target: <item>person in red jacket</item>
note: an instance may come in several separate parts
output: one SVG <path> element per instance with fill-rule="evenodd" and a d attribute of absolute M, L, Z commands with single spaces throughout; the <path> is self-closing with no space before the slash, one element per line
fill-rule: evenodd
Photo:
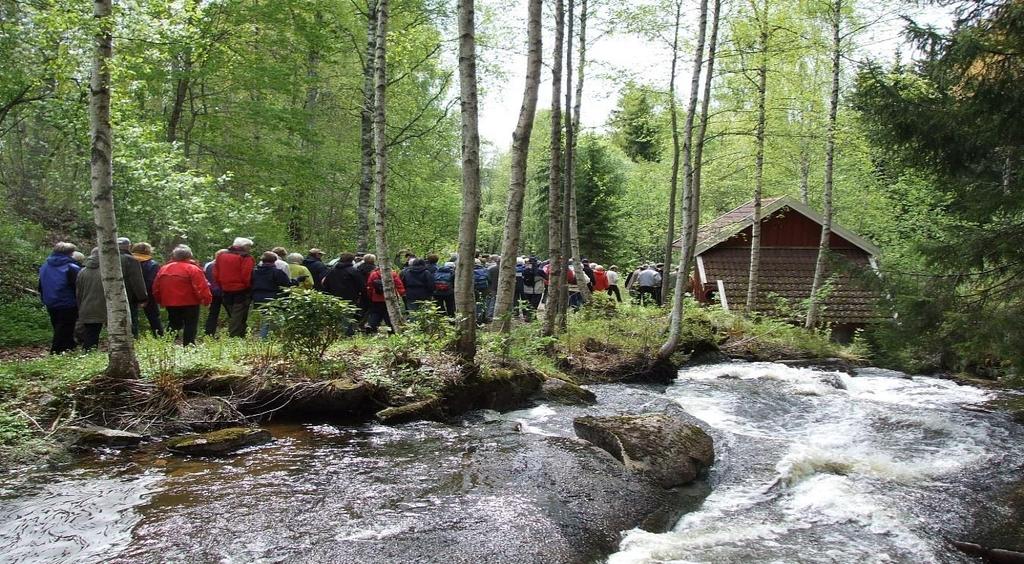
<path fill-rule="evenodd" d="M 603 292 L 608 290 L 609 286 L 609 281 L 606 270 L 600 265 L 595 265 L 593 268 L 594 275 L 593 286 L 593 292 Z"/>
<path fill-rule="evenodd" d="M 153 297 L 157 303 L 165 307 L 168 313 L 170 331 L 183 331 L 182 344 L 186 346 L 194 344 L 198 327 L 200 305 L 209 305 L 212 301 L 211 291 L 202 268 L 195 263 L 191 249 L 183 245 L 174 249 L 171 256 L 172 260 L 159 269 L 153 284 Z"/>
<path fill-rule="evenodd" d="M 242 337 L 246 336 L 248 314 L 250 303 L 251 278 L 256 262 L 250 254 L 253 244 L 252 240 L 240 237 L 235 239 L 228 251 L 219 255 L 215 260 L 213 270 L 213 278 L 222 291 L 222 302 L 229 316 L 229 335 L 233 337 Z"/>
<path fill-rule="evenodd" d="M 387 310 L 383 288 L 383 283 L 380 269 L 376 268 L 368 277 L 366 287 L 369 298 L 368 327 L 368 332 L 377 332 L 382 319 L 393 332 L 395 330 Z M 406 292 L 403 284 L 400 278 L 396 272 L 392 269 L 391 274 L 396 290 L 400 296 L 404 296 Z"/>

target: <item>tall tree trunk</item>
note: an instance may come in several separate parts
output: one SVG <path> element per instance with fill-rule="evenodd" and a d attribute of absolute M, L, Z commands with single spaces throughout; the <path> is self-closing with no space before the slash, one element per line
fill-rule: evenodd
<path fill-rule="evenodd" d="M 676 211 L 676 201 L 678 190 L 678 180 L 680 160 L 680 147 L 675 82 L 677 73 L 679 34 L 681 16 L 682 0 L 676 0 L 673 31 L 672 56 L 670 70 L 669 97 L 669 110 L 670 114 L 673 150 L 671 167 L 667 233 L 663 261 L 666 266 L 673 263 L 673 248 L 675 241 Z M 669 287 L 669 276 L 663 276 L 661 291 L 662 296 L 667 295 Z"/>
<path fill-rule="evenodd" d="M 824 174 L 823 207 L 823 222 L 805 327 L 813 328 L 818 324 L 819 310 L 819 293 L 824 282 L 825 269 L 830 240 L 833 214 L 832 204 L 835 146 L 839 97 L 839 81 L 841 69 L 841 0 L 834 0 L 832 18 L 833 45 L 832 62 L 832 84 L 826 145 L 826 157 Z"/>
<path fill-rule="evenodd" d="M 706 34 L 708 0 L 701 0 L 697 42 L 695 48 L 689 100 L 684 128 L 684 173 L 683 200 L 682 250 L 676 272 L 676 281 L 673 294 L 673 304 L 670 317 L 669 336 L 659 350 L 658 358 L 668 358 L 678 346 L 683 314 L 683 290 L 686 284 L 689 267 L 693 217 L 691 211 L 694 203 L 692 195 L 693 181 L 693 126 L 698 100 Z M 664 276 L 662 285 L 663 289 L 669 276 Z"/>
<path fill-rule="evenodd" d="M 178 137 L 178 128 L 180 123 L 190 86 L 192 66 L 192 51 L 191 44 L 186 44 L 180 56 L 176 55 L 172 61 L 172 70 L 177 77 L 175 85 L 175 93 L 167 128 L 167 139 L 169 143 L 174 143 Z M 196 0 L 189 0 L 183 5 L 186 13 L 186 23 L 191 28 L 194 24 L 194 12 L 196 8 Z"/>
<path fill-rule="evenodd" d="M 767 0 L 764 11 L 761 16 L 759 40 L 761 49 L 759 66 L 757 70 L 758 78 L 757 119 L 756 136 L 755 178 L 753 222 L 751 240 L 750 264 L 746 302 L 746 311 L 748 315 L 753 313 L 756 306 L 758 290 L 758 278 L 760 263 L 761 220 L 766 120 L 767 67 L 768 49 L 768 43 Z"/>
<path fill-rule="evenodd" d="M 567 182 L 569 202 L 568 208 L 570 249 L 573 262 L 577 265 L 581 265 L 581 257 L 576 201 L 576 149 L 580 129 L 581 107 L 586 59 L 586 28 L 588 12 L 588 0 L 581 0 L 579 39 L 579 60 L 577 70 L 575 101 L 572 116 L 571 128 L 573 137 L 571 142 L 572 150 L 572 158 L 568 161 Z M 584 302 L 589 301 L 590 293 L 588 286 L 579 284 L 577 286 Z"/>
<path fill-rule="evenodd" d="M 562 66 L 564 31 L 564 0 L 555 0 L 555 37 L 552 63 L 551 130 L 548 206 L 549 284 L 547 290 L 543 336 L 551 336 L 556 335 L 558 310 L 565 279 L 563 268 L 565 259 L 562 253 L 562 194 L 561 155 L 562 151 L 561 100 Z"/>
<path fill-rule="evenodd" d="M 392 270 L 386 230 L 388 167 L 387 163 L 388 149 L 386 134 L 386 96 L 387 78 L 386 55 L 388 16 L 388 0 L 378 0 L 375 58 L 375 80 L 374 119 L 373 123 L 376 197 L 375 206 L 375 227 L 377 258 L 381 276 L 387 310 L 395 331 L 399 331 L 403 322 L 398 293 L 392 277 Z"/>
<path fill-rule="evenodd" d="M 808 148 L 802 143 L 800 155 L 800 184 L 801 200 L 804 205 L 809 205 L 809 187 L 810 165 L 810 156 Z"/>
<path fill-rule="evenodd" d="M 117 242 L 117 226 L 113 198 L 112 157 L 113 135 L 110 120 L 111 87 L 110 68 L 112 57 L 112 0 L 94 0 L 94 17 L 97 23 L 89 99 L 91 151 L 91 188 L 93 212 L 100 254 L 100 271 L 106 304 L 109 359 L 106 375 L 112 378 L 123 379 L 139 377 L 139 366 L 134 352 L 129 308 Z"/>
<path fill-rule="evenodd" d="M 474 360 L 476 351 L 476 308 L 473 283 L 473 264 L 477 238 L 477 229 L 481 204 L 480 181 L 477 82 L 475 44 L 475 9 L 474 0 L 459 0 L 458 9 L 459 53 L 459 65 L 462 129 L 462 208 L 459 228 L 458 263 L 456 285 L 456 310 L 460 320 L 460 329 L 457 347 L 462 360 L 468 364 Z"/>
<path fill-rule="evenodd" d="M 519 118 L 513 137 L 510 170 L 510 183 L 499 267 L 499 275 L 495 309 L 495 317 L 502 332 L 509 333 L 511 329 L 511 317 L 508 313 L 512 310 L 515 291 L 515 258 L 520 246 L 529 148 L 538 97 L 542 59 L 542 33 L 541 28 L 542 0 L 529 0 L 528 11 L 528 48 L 526 81 Z"/>
<path fill-rule="evenodd" d="M 357 204 L 357 237 L 356 250 L 364 253 L 368 251 L 369 223 L 369 209 L 374 177 L 374 147 L 373 126 L 375 59 L 377 27 L 377 0 L 368 0 L 367 15 L 367 50 L 363 70 L 363 101 L 361 111 L 361 176 Z"/>
<path fill-rule="evenodd" d="M 704 87 L 704 96 L 701 103 L 700 121 L 697 130 L 694 153 L 693 180 L 691 195 L 693 202 L 691 209 L 690 234 L 688 251 L 689 261 L 693 261 L 695 257 L 695 250 L 700 223 L 700 218 L 702 183 L 703 155 L 710 116 L 709 115 L 712 89 L 720 23 L 720 13 L 722 0 L 714 0 L 714 11 L 708 48 L 707 66 Z M 690 268 L 688 265 L 685 271 L 689 272 Z"/>
<path fill-rule="evenodd" d="M 575 21 L 574 16 L 575 0 L 568 0 L 565 18 L 566 31 L 565 40 L 565 103 L 563 111 L 565 132 L 564 158 L 562 168 L 562 225 L 561 254 L 567 262 L 572 256 L 571 237 L 572 222 L 570 217 L 571 207 L 571 193 L 574 181 L 573 176 L 575 137 L 572 128 L 572 112 L 573 70 L 572 57 Z M 557 323 L 560 331 L 567 331 L 569 301 L 568 282 L 568 266 L 566 266 L 566 281 L 561 288 L 557 313 Z M 573 267 L 579 272 L 579 264 Z"/>

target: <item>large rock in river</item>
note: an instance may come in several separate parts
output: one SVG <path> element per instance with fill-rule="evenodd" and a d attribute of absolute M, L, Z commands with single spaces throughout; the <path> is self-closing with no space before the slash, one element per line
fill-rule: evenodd
<path fill-rule="evenodd" d="M 167 449 L 177 454 L 200 456 L 220 456 L 233 453 L 245 447 L 268 443 L 273 439 L 270 432 L 263 429 L 259 429 L 243 427 L 234 427 L 202 434 L 186 435 L 172 438 L 167 441 Z"/>
<path fill-rule="evenodd" d="M 701 471 L 711 465 L 714 460 L 713 439 L 697 425 L 681 418 L 662 413 L 636 415 L 595 417 L 590 416 L 574 419 L 573 426 L 577 435 L 606 451 L 623 463 L 627 469 L 647 474 L 663 487 L 671 488 L 689 483 L 696 479 Z"/>

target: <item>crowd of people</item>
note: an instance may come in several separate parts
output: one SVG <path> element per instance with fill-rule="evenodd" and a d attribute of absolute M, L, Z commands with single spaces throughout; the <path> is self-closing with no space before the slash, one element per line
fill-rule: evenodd
<path fill-rule="evenodd" d="M 204 334 L 215 336 L 222 314 L 227 317 L 228 335 L 241 338 L 247 334 L 249 311 L 280 297 L 289 286 L 324 292 L 349 302 L 357 312 L 355 321 L 344 320 L 349 336 L 357 330 L 377 333 L 382 323 L 393 329 L 386 303 L 382 276 L 374 254 L 345 252 L 326 264 L 321 249 L 311 248 L 305 256 L 276 247 L 253 258 L 253 241 L 239 236 L 228 248 L 217 251 L 212 260 L 201 265 L 186 244 L 174 248 L 166 265 L 155 261 L 152 246 L 144 242 L 134 243 L 123 237 L 118 240 L 120 262 L 131 318 L 131 331 L 137 338 L 142 313 L 154 335 L 165 334 L 160 308 L 166 309 L 168 330 L 181 334 L 183 346 L 195 343 L 199 329 L 201 306 L 208 306 Z M 58 354 L 80 347 L 86 350 L 95 349 L 107 320 L 106 301 L 100 272 L 98 247 L 86 258 L 72 243 L 57 243 L 39 271 L 39 291 L 53 326 L 51 353 Z M 396 259 L 399 269 L 391 271 L 392 282 L 406 312 L 413 316 L 427 304 L 432 304 L 446 316 L 455 317 L 456 253 L 443 262 L 433 253 L 420 258 L 410 251 L 400 251 Z M 549 282 L 550 264 L 531 255 L 516 258 L 513 315 L 527 322 L 533 319 L 543 303 Z M 577 310 L 583 303 L 582 285 L 592 293 L 606 292 L 621 303 L 618 266 L 605 267 L 583 258 L 578 266 L 569 261 L 567 275 L 570 306 Z M 472 275 L 477 322 L 483 324 L 493 321 L 498 287 L 500 256 L 477 252 Z M 640 304 L 661 303 L 662 264 L 644 264 L 626 277 L 625 288 Z M 266 339 L 272 327 L 263 319 L 256 334 Z"/>

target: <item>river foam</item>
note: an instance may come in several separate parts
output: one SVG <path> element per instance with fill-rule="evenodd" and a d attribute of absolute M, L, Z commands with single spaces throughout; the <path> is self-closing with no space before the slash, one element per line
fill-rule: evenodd
<path fill-rule="evenodd" d="M 692 414 L 707 422 L 716 440 L 719 461 L 708 476 L 715 488 L 699 509 L 683 517 L 672 531 L 660 534 L 637 530 L 626 532 L 618 552 L 608 559 L 613 564 L 660 562 L 898 562 L 967 561 L 942 539 L 964 530 L 977 502 L 994 483 L 1013 475 L 1004 465 L 1008 457 L 1022 458 L 1021 432 L 1000 415 L 964 411 L 960 406 L 992 400 L 993 393 L 943 380 L 872 369 L 853 375 L 767 363 L 736 363 L 684 369 L 666 394 Z"/>

